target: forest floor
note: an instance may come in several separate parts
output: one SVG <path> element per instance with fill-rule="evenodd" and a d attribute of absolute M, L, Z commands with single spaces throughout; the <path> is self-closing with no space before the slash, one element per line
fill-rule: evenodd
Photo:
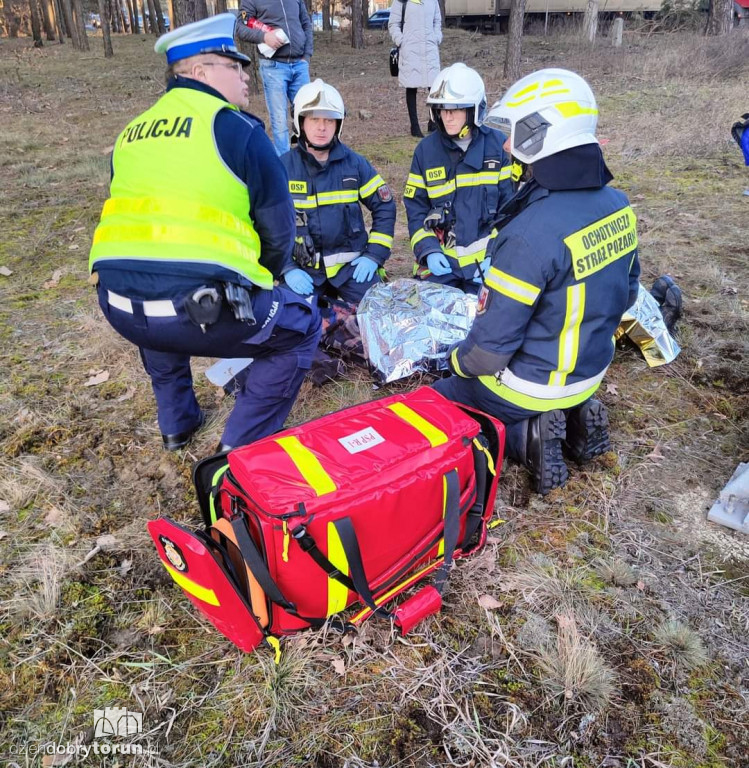
<path fill-rule="evenodd" d="M 615 452 L 572 474 L 567 486 L 543 499 L 530 492 L 525 470 L 505 464 L 495 514 L 503 520 L 480 555 L 457 564 L 441 612 L 403 640 L 378 623 L 367 624 L 356 639 L 312 632 L 287 641 L 278 667 L 266 650 L 245 656 L 202 620 L 160 564 L 144 524 L 160 514 L 196 526 L 199 515 L 190 476 L 192 464 L 215 447 L 232 403 L 202 375 L 210 360 L 195 361 L 196 387 L 209 422 L 185 452 L 163 453 L 149 384 L 135 349 L 108 328 L 87 281 L 87 254 L 107 188 L 112 143 L 124 124 L 163 92 L 162 64 L 148 36 L 115 37 L 115 59 L 104 60 L 98 38 L 84 55 L 65 45 L 33 49 L 28 41 L 0 41 L 0 267 L 0 359 L 0 759 L 6 765 L 177 766 L 486 766 L 610 768 L 746 768 L 748 762 L 749 539 L 706 521 L 706 512 L 740 460 L 747 461 L 749 243 L 749 174 L 728 129 L 748 107 L 749 35 L 740 32 L 716 41 L 687 33 L 655 34 L 628 29 L 621 49 L 602 37 L 593 48 L 568 33 L 524 38 L 523 74 L 545 66 L 567 66 L 588 78 L 600 101 L 599 135 L 617 184 L 629 194 L 639 220 L 643 285 L 669 272 L 685 292 L 685 309 L 677 332 L 682 351 L 675 363 L 652 370 L 635 347 L 619 348 L 600 394 L 610 413 Z M 370 159 L 393 188 L 400 209 L 390 274 L 406 277 L 411 263 L 401 195 L 416 141 L 408 136 L 404 92 L 387 73 L 387 34 L 368 31 L 366 49 L 354 52 L 341 33 L 318 33 L 311 72 L 338 86 L 348 106 L 343 139 Z M 490 104 L 502 94 L 505 39 L 448 30 L 440 54 L 445 65 L 462 59 L 485 76 Z M 305 383 L 289 425 L 380 395 L 365 372 L 316 389 Z M 94 710 L 116 707 L 142 714 L 141 755 L 108 756 L 94 733 Z M 79 749 L 76 757 L 44 754 L 55 744 Z M 251 110 L 266 118 L 262 98 L 255 94 Z"/>

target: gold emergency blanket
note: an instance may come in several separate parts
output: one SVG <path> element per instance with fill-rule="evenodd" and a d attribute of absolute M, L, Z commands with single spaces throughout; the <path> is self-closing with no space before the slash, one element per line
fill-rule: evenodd
<path fill-rule="evenodd" d="M 615 333 L 615 339 L 619 340 L 626 335 L 641 351 L 649 367 L 657 367 L 672 362 L 681 351 L 679 346 L 668 330 L 663 319 L 659 305 L 650 293 L 640 283 L 637 301 L 624 314 L 621 322 Z"/>

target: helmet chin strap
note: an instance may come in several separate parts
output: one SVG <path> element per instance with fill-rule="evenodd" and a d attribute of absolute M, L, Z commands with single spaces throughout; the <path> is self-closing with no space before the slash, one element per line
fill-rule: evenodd
<path fill-rule="evenodd" d="M 323 145 L 318 145 L 311 142 L 302 129 L 301 137 L 300 138 L 306 147 L 314 149 L 318 151 L 324 151 L 329 149 L 333 147 L 337 140 L 337 136 L 333 136 L 330 141 Z"/>

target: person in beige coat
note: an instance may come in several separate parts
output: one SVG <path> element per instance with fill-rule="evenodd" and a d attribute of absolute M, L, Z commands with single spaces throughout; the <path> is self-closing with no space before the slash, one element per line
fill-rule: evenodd
<path fill-rule="evenodd" d="M 438 0 L 395 0 L 391 6 L 388 30 L 394 44 L 400 48 L 399 59 L 399 84 L 406 89 L 406 100 L 409 114 L 411 135 L 419 138 L 424 137 L 419 125 L 416 102 L 417 88 L 430 88 L 440 69 L 439 46 L 442 40 L 441 17 Z"/>

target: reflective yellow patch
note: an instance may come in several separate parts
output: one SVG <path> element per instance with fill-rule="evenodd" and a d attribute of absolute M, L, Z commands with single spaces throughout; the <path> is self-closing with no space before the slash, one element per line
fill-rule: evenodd
<path fill-rule="evenodd" d="M 406 185 L 404 191 L 404 197 L 412 198 L 414 197 L 416 192 L 416 188 L 414 186 L 410 185 Z"/>
<path fill-rule="evenodd" d="M 628 206 L 566 237 L 564 241 L 571 254 L 575 278 L 579 280 L 591 275 L 625 255 L 630 254 L 638 245 L 636 226 L 636 217 L 631 207 Z"/>
<path fill-rule="evenodd" d="M 425 176 L 427 183 L 432 183 L 437 181 L 441 181 L 446 179 L 446 174 L 445 167 L 439 167 L 437 168 L 431 168 L 426 170 Z"/>
<path fill-rule="evenodd" d="M 289 180 L 289 189 L 290 193 L 295 194 L 293 193 L 302 194 L 307 194 L 307 183 L 304 181 L 299 181 Z"/>

